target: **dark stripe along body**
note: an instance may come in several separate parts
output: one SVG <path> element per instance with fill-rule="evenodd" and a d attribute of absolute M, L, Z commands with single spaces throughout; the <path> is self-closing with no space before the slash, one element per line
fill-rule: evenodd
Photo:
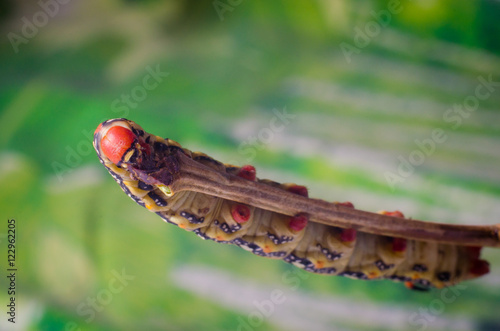
<path fill-rule="evenodd" d="M 221 163 L 202 153 L 189 151 L 174 141 L 146 133 L 142 128 L 133 122 L 123 119 L 107 120 L 96 129 L 94 145 L 102 163 L 127 194 L 137 203 L 156 213 L 166 221 L 186 230 L 194 232 L 202 238 L 236 245 L 257 255 L 283 260 L 305 270 L 319 274 L 340 275 L 358 279 L 388 279 L 405 282 L 410 288 L 425 289 L 433 286 L 440 288 L 452 285 L 464 280 L 480 276 L 471 272 L 479 255 L 479 248 L 468 247 L 386 237 L 309 222 L 303 228 L 291 225 L 295 218 L 197 192 L 183 191 L 170 196 L 160 186 L 147 184 L 140 180 L 138 174 L 132 174 L 126 165 L 133 165 L 140 153 L 136 147 L 126 150 L 118 163 L 113 163 L 101 150 L 101 140 L 112 126 L 120 126 L 131 130 L 140 142 L 142 153 L 147 152 L 149 159 L 162 160 L 175 151 L 181 150 L 194 160 L 215 170 L 241 176 L 242 168 Z M 260 182 L 292 191 L 303 188 L 294 184 L 280 184 L 269 180 L 255 179 Z M 249 215 L 235 215 L 235 212 L 249 213 Z M 153 161 L 149 171 L 153 171 L 155 166 Z M 247 218 L 242 223 L 240 217 Z"/>

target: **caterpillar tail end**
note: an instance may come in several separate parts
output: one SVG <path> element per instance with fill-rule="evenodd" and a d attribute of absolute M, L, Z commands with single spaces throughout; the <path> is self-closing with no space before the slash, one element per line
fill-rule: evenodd
<path fill-rule="evenodd" d="M 480 277 L 485 275 L 490 272 L 490 263 L 480 257 L 481 251 L 483 247 L 479 246 L 474 247 L 470 246 L 472 247 L 467 247 L 467 249 L 469 260 L 469 267 L 468 274 L 466 279 L 472 279 Z M 497 241 L 496 247 L 500 247 L 500 224 L 493 225 Z"/>
<path fill-rule="evenodd" d="M 469 261 L 468 274 L 465 279 L 472 279 L 480 277 L 485 275 L 490 272 L 490 265 L 488 261 L 481 259 L 480 254 L 481 256 L 481 251 L 483 247 L 467 247 L 467 253 Z"/>

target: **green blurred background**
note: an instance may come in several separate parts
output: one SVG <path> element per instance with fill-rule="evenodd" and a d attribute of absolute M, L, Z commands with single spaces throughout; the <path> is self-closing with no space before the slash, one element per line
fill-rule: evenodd
<path fill-rule="evenodd" d="M 101 166 L 91 145 L 92 134 L 101 120 L 124 116 L 140 124 L 146 131 L 176 140 L 189 149 L 203 151 L 225 162 L 256 165 L 259 177 L 307 185 L 311 196 L 333 201 L 352 201 L 357 208 L 373 211 L 400 209 L 407 217 L 465 224 L 499 224 L 500 204 L 500 84 L 481 85 L 481 80 L 500 82 L 500 2 L 435 0 L 415 1 L 258 1 L 240 0 L 192 1 L 2 0 L 0 7 L 2 37 L 0 45 L 0 208 L 3 226 L 0 230 L 0 282 L 1 330 L 462 330 L 500 330 L 500 250 L 484 249 L 484 256 L 491 261 L 491 274 L 448 292 L 411 293 L 400 284 L 384 281 L 369 282 L 308 274 L 285 263 L 257 257 L 238 248 L 201 240 L 195 235 L 169 225 L 131 201 Z M 17 220 L 17 324 L 7 323 L 7 221 L 11 217 Z M 448 138 L 420 160 L 417 141 L 428 141 L 435 129 L 442 129 Z M 410 171 L 399 164 L 411 157 L 423 162 Z M 394 185 L 388 184 L 388 173 L 398 174 L 398 165 L 404 173 Z M 282 301 L 270 304 L 273 293 L 281 293 Z M 454 105 L 466 109 L 452 114 Z M 156 80 L 149 77 L 156 70 Z"/>

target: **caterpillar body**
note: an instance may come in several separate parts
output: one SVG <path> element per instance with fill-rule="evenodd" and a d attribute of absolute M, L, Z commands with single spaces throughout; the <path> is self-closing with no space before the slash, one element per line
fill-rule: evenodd
<path fill-rule="evenodd" d="M 200 152 L 193 152 L 180 146 L 177 142 L 147 133 L 137 123 L 124 119 L 113 119 L 101 123 L 94 133 L 94 146 L 101 162 L 125 192 L 137 203 L 155 213 L 167 222 L 194 233 L 202 238 L 235 245 L 260 256 L 282 260 L 310 272 L 321 274 L 344 276 L 359 279 L 387 279 L 404 282 L 407 287 L 414 289 L 442 288 L 489 273 L 489 263 L 479 258 L 481 248 L 384 236 L 310 222 L 306 213 L 289 216 L 231 200 L 193 191 L 171 192 L 165 184 L 173 179 L 174 171 L 164 171 L 169 166 L 175 168 L 175 153 L 181 153 L 209 168 L 304 196 L 308 195 L 306 187 L 288 183 L 282 184 L 269 180 L 256 178 L 255 169 L 251 166 L 239 167 L 222 163 Z M 402 213 L 397 212 L 380 212 L 390 215 L 403 217 Z M 354 207 L 349 203 L 341 203 L 345 206 Z"/>

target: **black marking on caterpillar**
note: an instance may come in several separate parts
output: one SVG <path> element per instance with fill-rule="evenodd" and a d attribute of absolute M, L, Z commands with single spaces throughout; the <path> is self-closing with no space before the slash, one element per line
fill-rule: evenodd
<path fill-rule="evenodd" d="M 337 260 L 343 256 L 343 254 L 341 253 L 336 252 L 332 252 L 318 243 L 317 246 L 320 250 L 325 256 L 328 260 L 333 261 Z"/>
<path fill-rule="evenodd" d="M 154 192 L 152 191 L 148 193 L 148 195 L 155 203 L 157 205 L 161 207 L 163 207 L 167 206 L 167 202 L 161 197 L 157 194 Z"/>
<path fill-rule="evenodd" d="M 132 128 L 132 130 L 134 133 L 135 134 L 138 136 L 144 136 L 144 131 L 140 129 L 134 128 Z"/>
<path fill-rule="evenodd" d="M 427 266 L 426 266 L 422 264 L 415 264 L 412 269 L 413 271 L 420 272 L 426 272 L 428 270 Z"/>
<path fill-rule="evenodd" d="M 309 259 L 305 258 L 301 258 L 297 256 L 294 254 L 290 254 L 283 259 L 284 261 L 294 265 L 303 269 L 307 271 L 316 273 L 321 274 L 335 274 L 337 271 L 337 269 L 333 267 L 320 268 L 316 268 L 314 264 Z"/>
<path fill-rule="evenodd" d="M 415 291 L 428 292 L 430 289 L 431 288 L 426 286 L 422 286 L 419 284 L 413 284 L 413 287 L 411 289 Z"/>
<path fill-rule="evenodd" d="M 313 264 L 309 259 L 305 258 L 301 258 L 292 253 L 293 254 L 290 254 L 284 258 L 284 261 L 294 265 L 298 266 L 303 269 L 306 270 L 314 268 Z"/>
<path fill-rule="evenodd" d="M 214 239 L 208 236 L 200 229 L 195 229 L 191 232 L 193 232 L 199 237 L 205 240 L 214 240 Z"/>
<path fill-rule="evenodd" d="M 444 282 L 446 282 L 450 281 L 451 277 L 451 276 L 450 272 L 441 272 L 437 274 L 437 278 L 441 281 Z"/>
<path fill-rule="evenodd" d="M 366 280 L 368 279 L 367 275 L 362 272 L 356 271 L 346 271 L 339 273 L 339 276 L 344 276 L 349 278 Z"/>
<path fill-rule="evenodd" d="M 335 274 L 337 271 L 337 269 L 332 267 L 328 268 L 318 268 L 320 269 L 315 268 L 312 272 L 318 273 L 321 274 Z"/>
<path fill-rule="evenodd" d="M 190 223 L 195 224 L 200 224 L 204 222 L 204 217 L 197 218 L 196 216 L 192 214 L 185 211 L 181 211 L 180 213 L 180 217 L 181 216 L 188 220 Z"/>
<path fill-rule="evenodd" d="M 420 278 L 420 279 L 413 280 L 413 285 L 414 285 L 413 289 L 415 290 L 422 291 L 428 291 L 432 286 L 431 282 L 428 280 Z"/>
<path fill-rule="evenodd" d="M 117 181 L 124 192 L 132 199 L 137 203 L 142 206 L 144 207 L 145 205 L 145 203 L 138 197 L 132 194 L 128 187 L 125 184 L 118 175 L 114 174 L 113 176 Z"/>
<path fill-rule="evenodd" d="M 293 241 L 293 237 L 289 236 L 278 236 L 270 232 L 267 232 L 267 236 L 271 239 L 274 244 L 277 245 L 290 242 Z"/>
<path fill-rule="evenodd" d="M 212 158 L 205 155 L 196 155 L 193 159 L 199 162 L 204 162 L 211 163 L 218 166 L 221 165 L 222 165 L 222 163 Z"/>
<path fill-rule="evenodd" d="M 144 182 L 139 180 L 138 183 L 138 188 L 146 191 L 150 191 L 154 189 L 155 188 L 151 185 L 149 185 L 145 183 Z"/>
<path fill-rule="evenodd" d="M 215 220 L 214 223 L 214 225 L 218 226 L 220 229 L 226 233 L 230 234 L 235 232 L 241 229 L 242 228 L 240 224 L 235 224 L 231 226 L 230 226 L 226 223 L 222 223 L 217 220 Z"/>
<path fill-rule="evenodd" d="M 232 243 L 247 250 L 252 252 L 254 254 L 263 256 L 261 255 L 265 252 L 263 252 L 261 246 L 260 248 L 257 244 L 241 239 L 243 238 L 237 238 L 231 241 L 231 243 Z"/>
<path fill-rule="evenodd" d="M 153 145 L 153 148 L 156 150 L 154 151 L 163 152 L 169 149 L 169 146 L 163 143 L 157 142 L 156 141 Z M 148 142 L 147 140 L 146 142 Z"/>
<path fill-rule="evenodd" d="M 254 253 L 254 254 L 265 257 L 271 257 L 282 258 L 287 255 L 287 252 L 279 251 L 275 252 L 271 252 L 267 253 L 262 250 L 258 250 L 258 251 Z"/>
<path fill-rule="evenodd" d="M 384 278 L 394 281 L 404 282 L 408 282 L 412 280 L 410 277 L 394 275 L 389 275 L 391 276 L 387 276 Z"/>
<path fill-rule="evenodd" d="M 375 263 L 375 264 L 380 271 L 384 271 L 389 269 L 394 268 L 395 265 L 393 264 L 385 264 L 384 261 L 380 260 L 377 260 Z"/>

